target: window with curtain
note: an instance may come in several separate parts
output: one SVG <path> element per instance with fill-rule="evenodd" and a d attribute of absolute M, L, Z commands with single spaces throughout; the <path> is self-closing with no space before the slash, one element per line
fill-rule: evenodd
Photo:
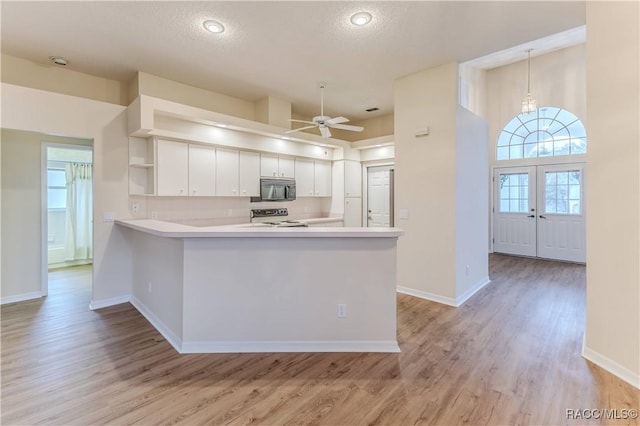
<path fill-rule="evenodd" d="M 71 162 L 65 164 L 66 196 L 66 233 L 65 256 L 65 261 L 79 261 L 83 260 L 90 261 L 92 258 L 92 243 L 93 239 L 92 230 L 92 165 L 85 163 L 75 163 Z"/>

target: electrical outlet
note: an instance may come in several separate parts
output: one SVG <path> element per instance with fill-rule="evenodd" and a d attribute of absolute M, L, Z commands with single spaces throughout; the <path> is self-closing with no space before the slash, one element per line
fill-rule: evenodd
<path fill-rule="evenodd" d="M 156 211 L 151 211 L 151 219 L 158 219 L 158 212 Z"/>
<path fill-rule="evenodd" d="M 139 209 L 139 203 L 135 201 L 134 200 L 131 204 L 131 209 L 134 214 L 138 213 Z"/>
<path fill-rule="evenodd" d="M 104 212 L 103 215 L 103 221 L 106 222 L 113 222 L 115 214 L 112 212 Z"/>
<path fill-rule="evenodd" d="M 233 216 L 233 210 L 231 209 L 227 209 L 227 214 L 229 217 Z"/>
<path fill-rule="evenodd" d="M 347 316 L 346 309 L 346 304 L 338 304 L 337 307 L 337 314 L 338 318 L 343 318 Z"/>

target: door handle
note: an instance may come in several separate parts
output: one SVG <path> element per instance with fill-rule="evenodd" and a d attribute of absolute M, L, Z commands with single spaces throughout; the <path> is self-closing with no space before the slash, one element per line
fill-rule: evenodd
<path fill-rule="evenodd" d="M 530 218 L 534 218 L 536 216 L 534 215 L 529 215 L 526 217 Z"/>
<path fill-rule="evenodd" d="M 543 219 L 547 219 L 546 216 L 542 215 L 538 216 Z"/>

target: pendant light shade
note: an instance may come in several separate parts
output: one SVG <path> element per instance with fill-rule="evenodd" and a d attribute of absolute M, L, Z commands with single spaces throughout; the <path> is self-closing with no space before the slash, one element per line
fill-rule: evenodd
<path fill-rule="evenodd" d="M 527 52 L 528 56 L 527 65 L 528 69 L 527 78 L 527 95 L 521 103 L 522 109 L 522 114 L 526 114 L 534 112 L 537 108 L 536 101 L 532 96 L 530 90 L 530 53 L 532 49 L 528 49 Z"/>

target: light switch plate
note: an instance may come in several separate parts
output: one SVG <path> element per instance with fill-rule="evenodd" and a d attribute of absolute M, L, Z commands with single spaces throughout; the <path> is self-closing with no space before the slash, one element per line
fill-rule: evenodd
<path fill-rule="evenodd" d="M 409 219 L 409 210 L 407 209 L 400 209 L 399 212 L 399 218 L 402 219 Z"/>
<path fill-rule="evenodd" d="M 104 212 L 103 217 L 103 221 L 106 222 L 113 222 L 114 220 L 114 213 L 112 212 Z"/>

